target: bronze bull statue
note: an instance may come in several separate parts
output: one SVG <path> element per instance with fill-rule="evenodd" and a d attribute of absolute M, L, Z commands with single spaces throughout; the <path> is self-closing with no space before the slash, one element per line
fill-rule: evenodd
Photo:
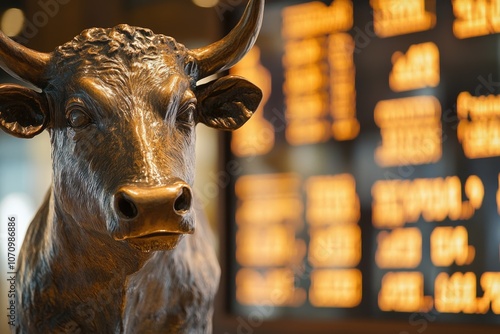
<path fill-rule="evenodd" d="M 224 38 L 206 47 L 190 50 L 170 37 L 155 34 L 147 29 L 122 25 L 110 29 L 90 28 L 49 54 L 36 52 L 14 42 L 0 32 L 0 66 L 14 76 L 31 84 L 34 89 L 12 84 L 0 85 L 0 128 L 15 136 L 29 139 L 46 129 L 50 135 L 53 165 L 53 183 L 41 207 L 29 228 L 20 254 L 17 278 L 17 333 L 208 333 L 212 331 L 213 300 L 218 286 L 220 270 L 211 242 L 209 226 L 197 206 L 192 190 L 194 170 L 195 124 L 202 123 L 221 130 L 235 130 L 249 119 L 261 100 L 261 90 L 240 77 L 226 76 L 203 85 L 197 85 L 198 80 L 228 69 L 239 61 L 254 44 L 261 26 L 264 0 L 251 0 L 237 26 Z"/>

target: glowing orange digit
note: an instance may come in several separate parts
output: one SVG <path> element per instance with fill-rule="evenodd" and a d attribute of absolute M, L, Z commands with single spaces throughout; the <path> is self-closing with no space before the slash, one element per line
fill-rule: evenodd
<path fill-rule="evenodd" d="M 475 252 L 474 247 L 468 245 L 468 233 L 464 226 L 460 226 L 456 227 L 439 227 L 435 228 L 431 235 L 431 259 L 433 264 L 437 266 L 451 266 L 454 262 L 458 265 L 463 265 L 471 263 L 474 258 Z"/>
<path fill-rule="evenodd" d="M 403 1 L 393 0 L 369 0 L 374 12 L 374 26 L 376 34 L 381 37 L 386 37 L 411 33 L 430 29 L 434 26 L 436 21 L 435 8 L 435 2 L 422 0 L 407 0 Z M 426 2 L 429 6 L 426 7 Z"/>
<path fill-rule="evenodd" d="M 453 10 L 456 18 L 453 24 L 453 29 L 454 35 L 458 38 L 467 38 L 500 32 L 500 1 L 496 0 L 453 0 Z"/>
<path fill-rule="evenodd" d="M 438 161 L 441 157 L 442 153 L 441 122 L 441 107 L 439 102 L 434 96 L 419 96 L 413 97 L 381 101 L 377 103 L 374 113 L 375 122 L 381 128 L 382 142 L 375 152 L 375 158 L 377 163 L 382 166 L 393 166 L 425 164 Z"/>
<path fill-rule="evenodd" d="M 386 311 L 412 312 L 430 308 L 428 297 L 427 299 L 423 294 L 424 289 L 423 284 L 423 274 L 419 272 L 389 272 L 383 276 L 381 289 L 378 296 L 378 305 L 381 310 Z"/>
<path fill-rule="evenodd" d="M 285 98 L 287 126 L 285 134 L 288 143 L 292 145 L 301 145 L 325 142 L 333 138 L 339 141 L 355 139 L 359 132 L 359 123 L 356 116 L 355 68 L 353 58 L 355 44 L 351 35 L 342 32 L 351 28 L 353 23 L 353 6 L 351 0 L 334 0 L 329 7 L 318 1 L 286 7 L 283 11 L 283 27 L 282 32 L 285 42 L 285 54 L 283 58 L 285 81 L 283 87 Z"/>
<path fill-rule="evenodd" d="M 245 269 L 238 270 L 236 277 L 236 297 L 239 303 L 246 305 L 261 305 L 284 306 L 300 306 L 305 300 L 305 292 L 301 289 L 296 289 L 294 285 L 294 275 L 292 271 L 288 269 L 272 269 L 263 273 L 252 269 Z"/>
<path fill-rule="evenodd" d="M 476 275 L 470 271 L 465 273 L 455 273 L 450 276 L 446 273 L 441 273 L 436 277 L 435 284 L 435 307 L 437 311 L 445 313 L 457 313 L 461 312 L 468 313 L 476 313 L 478 309 L 478 303 L 476 297 Z"/>
<path fill-rule="evenodd" d="M 465 220 L 471 218 L 475 211 L 481 207 L 484 196 L 484 187 L 480 178 L 472 174 L 465 183 L 465 193 L 469 200 L 462 201 L 462 194 L 461 183 L 458 177 L 454 176 L 443 178 L 426 179 L 377 181 L 372 188 L 373 205 L 373 223 L 376 228 L 391 228 L 402 227 L 406 223 L 416 222 L 421 215 L 427 222 L 442 221 L 448 217 L 452 220 Z"/>
<path fill-rule="evenodd" d="M 378 245 L 375 257 L 376 263 L 379 268 L 415 268 L 420 264 L 422 255 L 422 236 L 420 230 L 416 228 L 397 228 L 390 232 L 384 231 L 379 233 L 377 238 L 378 242 Z"/>
<path fill-rule="evenodd" d="M 356 269 L 348 269 L 344 270 L 314 270 L 311 275 L 311 287 L 309 291 L 309 297 L 312 305 L 316 307 L 334 307 L 351 308 L 357 306 L 361 302 L 362 294 L 362 275 L 360 271 Z"/>
<path fill-rule="evenodd" d="M 435 87 L 439 84 L 440 80 L 439 51 L 437 46 L 431 42 L 410 46 L 406 54 L 397 52 L 392 56 L 393 64 L 393 69 L 390 74 L 389 79 L 390 86 L 392 90 L 397 92 L 421 88 L 428 87 Z"/>
<path fill-rule="evenodd" d="M 490 302 L 492 311 L 496 314 L 500 314 L 500 272 L 485 272 L 481 277 L 481 286 L 484 292 L 484 296 L 479 300 L 478 305 L 480 305 L 480 309 L 481 313 L 485 313 L 489 310 Z"/>

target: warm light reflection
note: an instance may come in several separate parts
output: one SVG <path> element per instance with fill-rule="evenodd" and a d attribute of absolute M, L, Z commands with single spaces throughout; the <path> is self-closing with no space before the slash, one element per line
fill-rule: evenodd
<path fill-rule="evenodd" d="M 237 207 L 236 212 L 236 299 L 242 305 L 300 306 L 308 300 L 312 307 L 352 308 L 361 304 L 363 285 L 361 271 L 356 268 L 362 260 L 362 230 L 358 224 L 361 215 L 360 202 L 354 177 L 348 174 L 309 177 L 305 183 L 295 174 L 242 176 L 236 182 Z M 372 188 L 372 222 L 376 232 L 376 245 L 368 245 L 368 251 L 376 247 L 374 268 L 384 274 L 381 281 L 367 284 L 382 284 L 378 294 L 378 307 L 384 312 L 429 312 L 434 306 L 437 313 L 500 313 L 500 272 L 485 272 L 478 281 L 474 272 L 454 272 L 456 268 L 469 269 L 476 259 L 476 244 L 470 245 L 469 230 L 457 224 L 450 226 L 450 221 L 468 220 L 481 208 L 485 199 L 485 186 L 479 176 L 471 175 L 463 183 L 458 176 L 376 181 Z M 318 144 L 333 139 L 340 141 L 357 138 L 360 129 L 356 114 L 356 70 L 353 58 L 355 43 L 351 33 L 345 33 L 353 24 L 352 1 L 336 0 L 329 6 L 317 1 L 288 7 L 283 11 L 284 75 L 283 91 L 286 108 L 285 138 L 290 145 Z M 374 111 L 375 122 L 380 129 L 382 141 L 375 151 L 375 160 L 380 167 L 418 165 L 438 162 L 442 156 L 442 118 L 440 101 L 434 96 L 414 96 L 378 102 Z M 474 97 L 464 91 L 457 99 L 458 137 L 467 158 L 500 157 L 500 95 Z M 234 134 L 231 147 L 236 157 L 268 154 L 275 144 L 275 125 L 264 119 L 262 107 L 272 93 L 270 72 L 261 65 L 259 51 L 256 47 L 232 73 L 247 77 L 264 90 L 263 103 L 247 126 Z M 440 82 L 440 50 L 434 42 L 413 45 L 392 54 L 393 68 L 389 75 L 389 85 L 393 93 L 438 86 Z M 436 25 L 435 0 L 370 0 L 374 13 L 374 28 L 378 36 L 385 37 L 432 29 Z M 461 38 L 500 31 L 500 0 L 455 1 L 453 7 L 456 18 L 454 33 Z M 497 205 L 500 214 L 500 173 L 498 179 Z M 442 223 L 422 226 L 419 220 Z M 434 273 L 427 277 L 429 260 Z M 426 296 L 425 291 L 434 291 L 434 296 Z M 307 228 L 304 232 L 304 209 Z"/>
<path fill-rule="evenodd" d="M 236 213 L 236 221 L 238 225 L 265 225 L 281 223 L 285 221 L 296 226 L 297 230 L 301 228 L 303 224 L 300 216 L 303 210 L 303 205 L 301 200 L 299 197 L 283 195 L 282 197 L 270 198 L 263 195 L 262 198 L 249 198 L 242 201 Z"/>
<path fill-rule="evenodd" d="M 200 7 L 206 8 L 210 8 L 215 6 L 218 4 L 219 0 L 192 0 L 194 4 L 195 4 Z"/>
<path fill-rule="evenodd" d="M 294 273 L 291 268 L 303 262 L 306 251 L 306 246 L 303 240 L 296 239 L 296 231 L 300 231 L 303 227 L 302 215 L 303 209 L 300 194 L 302 185 L 300 177 L 294 174 L 270 174 L 268 175 L 248 175 L 240 177 L 236 182 L 235 190 L 238 201 L 236 216 L 238 227 L 236 234 L 236 260 L 244 268 L 239 271 L 236 278 L 236 292 L 238 301 L 245 305 L 255 305 L 268 304 L 278 306 L 297 306 L 303 303 L 306 297 L 304 289 L 296 289 L 294 285 Z"/>
<path fill-rule="evenodd" d="M 24 13 L 21 9 L 15 8 L 10 8 L 5 11 L 2 16 L 0 20 L 0 28 L 6 35 L 11 37 L 16 36 L 21 33 L 22 30 L 25 23 L 25 18 Z"/>
<path fill-rule="evenodd" d="M 412 45 L 405 54 L 398 51 L 392 55 L 393 68 L 389 76 L 389 83 L 392 90 L 398 92 L 428 87 L 436 87 L 440 81 L 439 50 L 435 43 L 429 42 L 425 43 Z"/>
<path fill-rule="evenodd" d="M 447 273 L 441 273 L 436 277 L 435 284 L 435 307 L 437 311 L 445 313 L 476 313 L 478 310 L 478 301 L 476 297 L 476 275 L 472 272 L 463 273 L 457 272 L 450 275 Z"/>
<path fill-rule="evenodd" d="M 399 228 L 392 231 L 385 231 L 379 232 L 377 239 L 378 245 L 375 257 L 376 264 L 380 268 L 415 268 L 420 264 L 422 256 L 422 236 L 420 230 L 417 228 Z"/>
<path fill-rule="evenodd" d="M 465 227 L 461 226 L 455 227 L 436 227 L 431 234 L 430 240 L 431 246 L 430 252 L 432 263 L 436 266 L 450 266 L 454 263 L 459 266 L 469 264 L 474 260 L 475 252 L 475 248 L 468 245 L 468 233 Z"/>
<path fill-rule="evenodd" d="M 345 225 L 340 226 L 331 226 L 324 228 L 314 228 L 309 231 L 310 236 L 309 249 L 309 262 L 315 267 L 353 267 L 359 264 L 361 257 L 361 229 L 356 225 Z"/>
<path fill-rule="evenodd" d="M 250 269 L 240 269 L 236 276 L 236 297 L 239 303 L 243 305 L 260 305 L 283 306 L 299 306 L 304 303 L 306 296 L 305 290 L 299 288 L 295 288 L 293 271 L 286 269 L 275 269 L 262 273 L 258 271 Z"/>
<path fill-rule="evenodd" d="M 309 292 L 309 298 L 312 305 L 316 307 L 334 307 L 351 308 L 359 305 L 362 298 L 362 275 L 360 271 L 356 269 L 349 269 L 347 270 L 314 270 L 311 274 L 311 286 Z"/>
<path fill-rule="evenodd" d="M 323 121 L 322 118 L 326 117 L 328 109 L 328 95 L 322 92 L 315 92 L 309 94 L 303 95 L 299 94 L 296 96 L 289 96 L 286 101 L 287 101 L 287 117 L 289 122 L 297 121 L 298 123 L 302 119 L 308 120 L 309 119 L 316 121 Z M 328 133 L 324 134 L 329 137 Z"/>
<path fill-rule="evenodd" d="M 355 43 L 353 39 L 349 34 L 342 33 L 332 34 L 329 38 L 329 53 L 328 57 L 330 65 L 330 112 L 333 120 L 332 129 L 332 135 L 334 139 L 341 141 L 354 139 L 358 135 L 360 128 L 359 123 L 356 116 L 355 63 L 354 65 L 353 54 L 355 47 Z"/>
<path fill-rule="evenodd" d="M 293 260 L 295 256 L 296 243 L 295 236 L 295 230 L 290 226 L 275 224 L 267 226 L 262 226 L 240 227 L 236 235 L 236 259 L 241 265 L 246 266 L 266 267 L 271 266 L 282 266 L 290 264 Z"/>
<path fill-rule="evenodd" d="M 284 77 L 283 91 L 285 96 L 287 126 L 285 136 L 290 145 L 300 145 L 320 143 L 333 138 L 340 141 L 353 139 L 359 134 L 359 123 L 356 116 L 355 66 L 353 60 L 355 45 L 353 38 L 349 34 L 339 33 L 347 30 L 352 26 L 353 14 L 351 1 L 343 0 L 335 0 L 329 7 L 319 1 L 286 7 L 283 11 L 283 33 L 285 53 L 283 57 Z"/>
<path fill-rule="evenodd" d="M 248 122 L 241 128 L 232 132 L 231 147 L 233 153 L 237 156 L 243 157 L 261 155 L 268 153 L 273 148 L 275 140 L 273 125 L 264 118 L 264 107 L 268 100 L 271 93 L 271 73 L 261 64 L 260 57 L 260 49 L 254 46 L 246 56 L 231 69 L 231 74 L 242 76 L 260 88 L 262 91 L 263 96 L 258 108 Z"/>
<path fill-rule="evenodd" d="M 500 272 L 485 272 L 481 277 L 480 284 L 484 292 L 483 298 L 478 302 L 479 312 L 482 313 L 486 313 L 488 310 L 491 303 L 491 310 L 496 314 L 500 314 Z"/>
<path fill-rule="evenodd" d="M 424 278 L 422 273 L 418 272 L 390 272 L 385 274 L 382 280 L 382 285 L 378 297 L 378 306 L 382 311 L 415 312 L 430 309 L 432 302 L 429 298 L 424 296 Z"/>
<path fill-rule="evenodd" d="M 417 96 L 412 97 L 381 101 L 377 103 L 374 113 L 375 122 L 381 129 L 382 142 L 375 152 L 375 157 L 378 164 L 382 166 L 393 166 L 427 164 L 438 161 L 442 157 L 441 118 L 441 107 L 439 102 L 434 96 Z"/>
<path fill-rule="evenodd" d="M 500 32 L 500 0 L 453 0 L 452 2 L 454 15 L 456 19 L 453 24 L 453 31 L 455 36 L 460 39 L 491 34 Z"/>
<path fill-rule="evenodd" d="M 468 158 L 479 158 L 500 156 L 500 95 L 474 96 L 467 92 L 461 92 L 457 99 L 457 114 L 460 120 L 457 132 L 458 138 L 463 147 L 464 153 Z"/>
<path fill-rule="evenodd" d="M 285 82 L 283 88 L 284 93 L 290 95 L 296 94 L 297 95 L 314 94 L 328 86 L 327 67 L 321 64 L 309 64 L 309 65 L 298 67 L 290 67 L 285 70 Z"/>
<path fill-rule="evenodd" d="M 437 311 L 445 313 L 469 313 L 486 314 L 491 309 L 493 313 L 500 314 L 500 272 L 487 272 L 483 273 L 480 279 L 480 285 L 483 291 L 483 297 L 477 297 L 477 285 L 476 274 L 472 272 L 467 272 L 463 273 L 458 272 L 451 274 L 445 273 L 441 273 L 436 277 L 435 284 L 435 306 Z"/>
<path fill-rule="evenodd" d="M 287 141 L 292 145 L 301 145 L 308 144 L 319 143 L 327 141 L 330 137 L 330 124 L 327 120 L 305 119 L 290 119 L 288 123 L 286 134 Z"/>
<path fill-rule="evenodd" d="M 484 187 L 482 182 L 480 178 L 475 175 L 470 175 L 466 181 L 465 186 L 465 192 L 466 196 L 469 200 L 470 205 L 475 209 L 479 209 L 482 205 L 484 197 Z"/>
<path fill-rule="evenodd" d="M 235 188 L 236 194 L 239 200 L 236 215 L 236 221 L 238 225 L 242 226 L 246 225 L 255 226 L 275 224 L 289 224 L 297 230 L 301 229 L 303 225 L 302 215 L 303 209 L 302 200 L 300 196 L 300 192 L 301 182 L 300 177 L 294 174 L 270 174 L 266 175 L 248 175 L 240 177 L 237 181 Z"/>
<path fill-rule="evenodd" d="M 317 1 L 286 7 L 283 11 L 283 22 L 282 33 L 285 38 L 290 39 L 306 38 L 312 36 L 316 36 L 323 35 L 339 31 L 347 31 L 353 26 L 353 8 L 351 0 L 334 0 L 329 6 Z"/>
<path fill-rule="evenodd" d="M 285 67 L 294 66 L 304 65 L 310 63 L 314 63 L 322 60 L 326 55 L 326 49 L 324 46 L 325 38 L 304 38 L 306 39 L 293 40 L 289 40 L 285 45 L 285 53 L 283 59 L 283 64 Z"/>
<path fill-rule="evenodd" d="M 307 205 L 307 222 L 312 226 L 316 226 L 336 224 L 356 224 L 360 216 L 360 205 L 359 198 L 356 192 L 356 186 L 354 177 L 348 173 L 334 176 L 315 176 L 308 179 L 306 183 Z"/>
<path fill-rule="evenodd" d="M 434 27 L 436 22 L 435 5 L 435 1 L 433 0 L 370 0 L 370 3 L 374 11 L 374 26 L 376 34 L 381 37 L 385 37 L 406 34 L 421 31 L 428 30 Z"/>
<path fill-rule="evenodd" d="M 327 141 L 330 137 L 330 120 L 327 119 L 329 97 L 326 93 L 329 83 L 327 68 L 322 62 L 313 62 L 296 66 L 291 64 L 285 68 L 285 79 L 283 90 L 285 97 L 287 126 L 286 131 L 286 137 L 288 142 L 292 145 L 300 145 L 316 143 Z"/>
<path fill-rule="evenodd" d="M 293 197 L 298 196 L 301 185 L 301 180 L 299 175 L 290 173 L 290 174 L 284 173 L 286 174 L 270 174 L 246 175 L 239 178 L 236 183 L 235 190 L 237 197 L 241 199 L 245 199 L 269 197 Z"/>
<path fill-rule="evenodd" d="M 468 219 L 481 207 L 484 195 L 484 187 L 480 179 L 473 174 L 467 180 L 465 186 L 465 194 L 471 199 L 462 202 L 462 187 L 459 178 L 455 176 L 443 178 L 407 180 L 382 180 L 375 183 L 372 188 L 373 203 L 372 208 L 372 217 L 373 225 L 378 228 L 392 228 L 401 227 L 406 223 L 416 222 L 421 215 L 426 222 L 441 221 L 447 218 L 453 220 Z"/>

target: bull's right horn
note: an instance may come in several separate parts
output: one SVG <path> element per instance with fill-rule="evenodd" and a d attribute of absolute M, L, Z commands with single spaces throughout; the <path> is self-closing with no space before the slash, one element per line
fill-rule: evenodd
<path fill-rule="evenodd" d="M 239 22 L 230 33 L 220 40 L 204 47 L 190 51 L 190 53 L 197 62 L 199 70 L 198 79 L 204 78 L 212 74 L 226 70 L 230 68 L 234 65 L 251 49 L 255 42 L 259 33 L 262 22 L 265 0 L 251 0 L 248 5 L 242 17 Z"/>
<path fill-rule="evenodd" d="M 46 76 L 46 70 L 52 56 L 48 53 L 37 52 L 15 42 L 0 31 L 0 67 L 15 78 L 28 82 L 42 89 L 47 85 L 48 80 Z"/>

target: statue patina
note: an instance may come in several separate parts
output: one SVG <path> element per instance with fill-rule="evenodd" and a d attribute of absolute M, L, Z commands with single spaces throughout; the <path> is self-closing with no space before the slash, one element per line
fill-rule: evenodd
<path fill-rule="evenodd" d="M 218 287 L 220 270 L 212 244 L 209 228 L 193 194 L 195 125 L 201 123 L 221 130 L 233 130 L 243 125 L 257 108 L 262 96 L 260 89 L 241 77 L 225 76 L 203 85 L 197 85 L 198 80 L 228 69 L 239 61 L 254 44 L 260 28 L 264 7 L 264 0 L 251 0 L 238 24 L 226 37 L 206 47 L 190 50 L 170 37 L 155 34 L 147 29 L 122 25 L 109 29 L 95 28 L 86 30 L 51 53 L 40 53 L 16 43 L 0 32 L 0 66 L 12 75 L 30 84 L 30 88 L 14 84 L 0 85 L 0 127 L 8 133 L 21 138 L 30 138 L 47 129 L 50 136 L 53 165 L 53 182 L 42 205 L 28 230 L 19 258 L 17 281 L 17 333 L 210 333 L 212 329 L 213 300 Z"/>

